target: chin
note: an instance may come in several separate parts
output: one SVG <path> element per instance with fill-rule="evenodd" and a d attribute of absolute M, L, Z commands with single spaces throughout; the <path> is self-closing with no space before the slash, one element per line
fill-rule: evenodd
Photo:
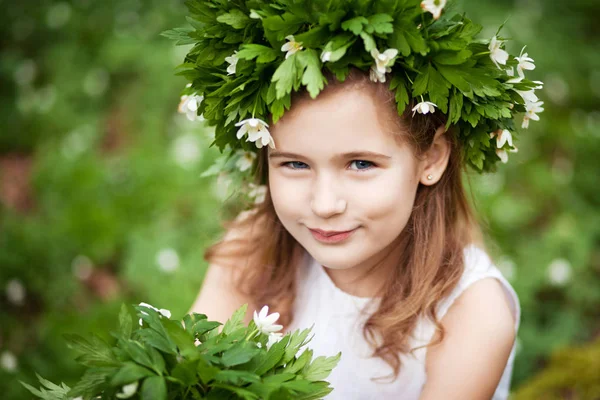
<path fill-rule="evenodd" d="M 327 267 L 328 268 L 340 270 L 353 268 L 361 263 L 364 258 L 354 252 L 348 247 L 352 246 L 324 246 L 317 243 L 304 247 L 307 251 L 319 264 Z"/>

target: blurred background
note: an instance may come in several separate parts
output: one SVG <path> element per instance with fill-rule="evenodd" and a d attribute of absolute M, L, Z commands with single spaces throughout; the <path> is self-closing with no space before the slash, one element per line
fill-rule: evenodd
<path fill-rule="evenodd" d="M 221 234 L 223 191 L 213 179 L 198 176 L 213 162 L 218 150 L 210 148 L 211 132 L 202 122 L 190 122 L 176 110 L 185 81 L 173 73 L 188 49 L 158 35 L 161 31 L 186 24 L 183 0 L 26 1 L 0 0 L 0 315 L 0 392 L 3 399 L 31 399 L 18 380 L 36 385 L 34 371 L 51 380 L 73 384 L 81 372 L 61 334 L 96 332 L 105 336 L 116 327 L 119 305 L 144 301 L 171 310 L 177 319 L 187 312 L 199 290 L 206 265 L 202 258 L 204 249 Z M 523 313 L 513 380 L 514 399 L 600 399 L 600 99 L 600 2 L 592 0 L 463 0 L 463 7 L 469 16 L 486 27 L 481 37 L 493 37 L 498 26 L 509 18 L 502 35 L 514 39 L 506 44 L 512 54 L 519 53 L 524 43 L 537 68 L 527 75 L 546 83 L 540 95 L 546 106 L 541 120 L 520 135 L 519 150 L 495 175 L 470 175 L 474 199 L 485 227 L 490 253 L 519 294 Z"/>

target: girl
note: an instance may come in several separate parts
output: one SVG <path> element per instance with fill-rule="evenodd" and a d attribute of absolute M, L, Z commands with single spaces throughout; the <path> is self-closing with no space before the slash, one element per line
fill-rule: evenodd
<path fill-rule="evenodd" d="M 366 73 L 353 69 L 343 84 L 330 77 L 328 85 L 315 100 L 301 92 L 294 96 L 291 109 L 270 129 L 276 148 L 264 147 L 258 160 L 269 180 L 265 201 L 231 222 L 225 239 L 207 250 L 206 257 L 210 264 L 202 289 L 191 311 L 206 313 L 210 319 L 225 320 L 242 304 L 249 303 L 247 321 L 251 320 L 251 311 L 266 304 L 278 312 L 286 331 L 314 326 L 314 337 L 309 345 L 316 356 L 342 354 L 342 359 L 329 378 L 334 390 L 328 399 L 505 399 L 508 394 L 520 310 L 516 293 L 487 256 L 481 243 L 479 229 L 465 195 L 461 179 L 463 156 L 454 131 L 445 129 L 445 118 L 438 113 L 424 115 L 407 110 L 399 117 L 389 85 L 372 82 Z"/>
<path fill-rule="evenodd" d="M 525 72 L 536 67 L 525 52 L 514 58 L 504 50 L 501 38 L 477 39 L 480 28 L 463 15 L 444 16 L 445 0 L 306 0 L 242 1 L 205 0 L 188 2 L 193 30 L 170 31 L 169 35 L 184 43 L 194 43 L 179 71 L 190 81 L 180 108 L 194 120 L 200 113 L 215 129 L 215 144 L 231 154 L 216 166 L 216 172 L 252 171 L 256 183 L 266 183 L 264 200 L 229 223 L 225 237 L 206 252 L 209 268 L 201 291 L 191 310 L 207 314 L 210 319 L 225 320 L 242 304 L 249 303 L 248 314 L 266 304 L 278 313 L 285 332 L 314 325 L 311 347 L 315 356 L 343 354 L 329 378 L 334 389 L 328 399 L 397 399 L 414 400 L 508 398 L 520 312 L 518 297 L 484 250 L 481 233 L 467 199 L 461 178 L 465 164 L 479 171 L 492 171 L 496 162 L 506 162 L 513 145 L 514 113 L 524 113 L 523 129 L 544 109 L 534 92 L 542 83 L 525 79 Z"/>

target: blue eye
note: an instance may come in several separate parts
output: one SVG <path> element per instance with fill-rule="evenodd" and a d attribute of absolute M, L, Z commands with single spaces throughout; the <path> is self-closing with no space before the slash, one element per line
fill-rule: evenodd
<path fill-rule="evenodd" d="M 350 165 L 355 165 L 356 167 L 357 168 L 352 168 L 350 169 L 359 170 L 367 170 L 372 168 L 376 165 L 375 164 L 369 161 L 361 160 L 353 160 Z"/>
<path fill-rule="evenodd" d="M 282 164 L 282 165 L 287 167 L 291 169 L 304 169 L 308 168 L 308 165 L 305 163 L 296 161 L 292 161 L 290 162 L 286 162 Z"/>

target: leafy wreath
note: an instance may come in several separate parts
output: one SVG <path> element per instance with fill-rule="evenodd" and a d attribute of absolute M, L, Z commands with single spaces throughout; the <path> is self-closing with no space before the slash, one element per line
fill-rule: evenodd
<path fill-rule="evenodd" d="M 208 173 L 250 174 L 259 148 L 275 145 L 265 121 L 270 118 L 275 123 L 290 108 L 292 92 L 304 89 L 315 99 L 327 83 L 323 71 L 327 70 L 342 82 L 347 76 L 352 66 L 368 72 L 372 81 L 386 82 L 390 72 L 389 88 L 394 92 L 399 115 L 412 105 L 412 112 L 425 114 L 440 111 L 447 116 L 447 126 L 455 125 L 464 148 L 465 162 L 479 172 L 493 171 L 498 161 L 507 162 L 509 152 L 518 150 L 513 144 L 515 114 L 523 114 L 521 128 L 527 128 L 530 120 L 538 120 L 543 108 L 535 92 L 544 83 L 525 78 L 525 71 L 535 69 L 534 62 L 523 49 L 518 56 L 512 56 L 503 49 L 505 39 L 497 34 L 489 40 L 475 38 L 482 28 L 463 15 L 445 11 L 446 0 L 187 0 L 189 15 L 187 19 L 192 28 L 178 28 L 162 33 L 180 45 L 193 44 L 177 72 L 190 82 L 183 92 L 180 108 L 192 120 L 202 118 L 215 128 L 214 144 L 225 154 Z"/>

